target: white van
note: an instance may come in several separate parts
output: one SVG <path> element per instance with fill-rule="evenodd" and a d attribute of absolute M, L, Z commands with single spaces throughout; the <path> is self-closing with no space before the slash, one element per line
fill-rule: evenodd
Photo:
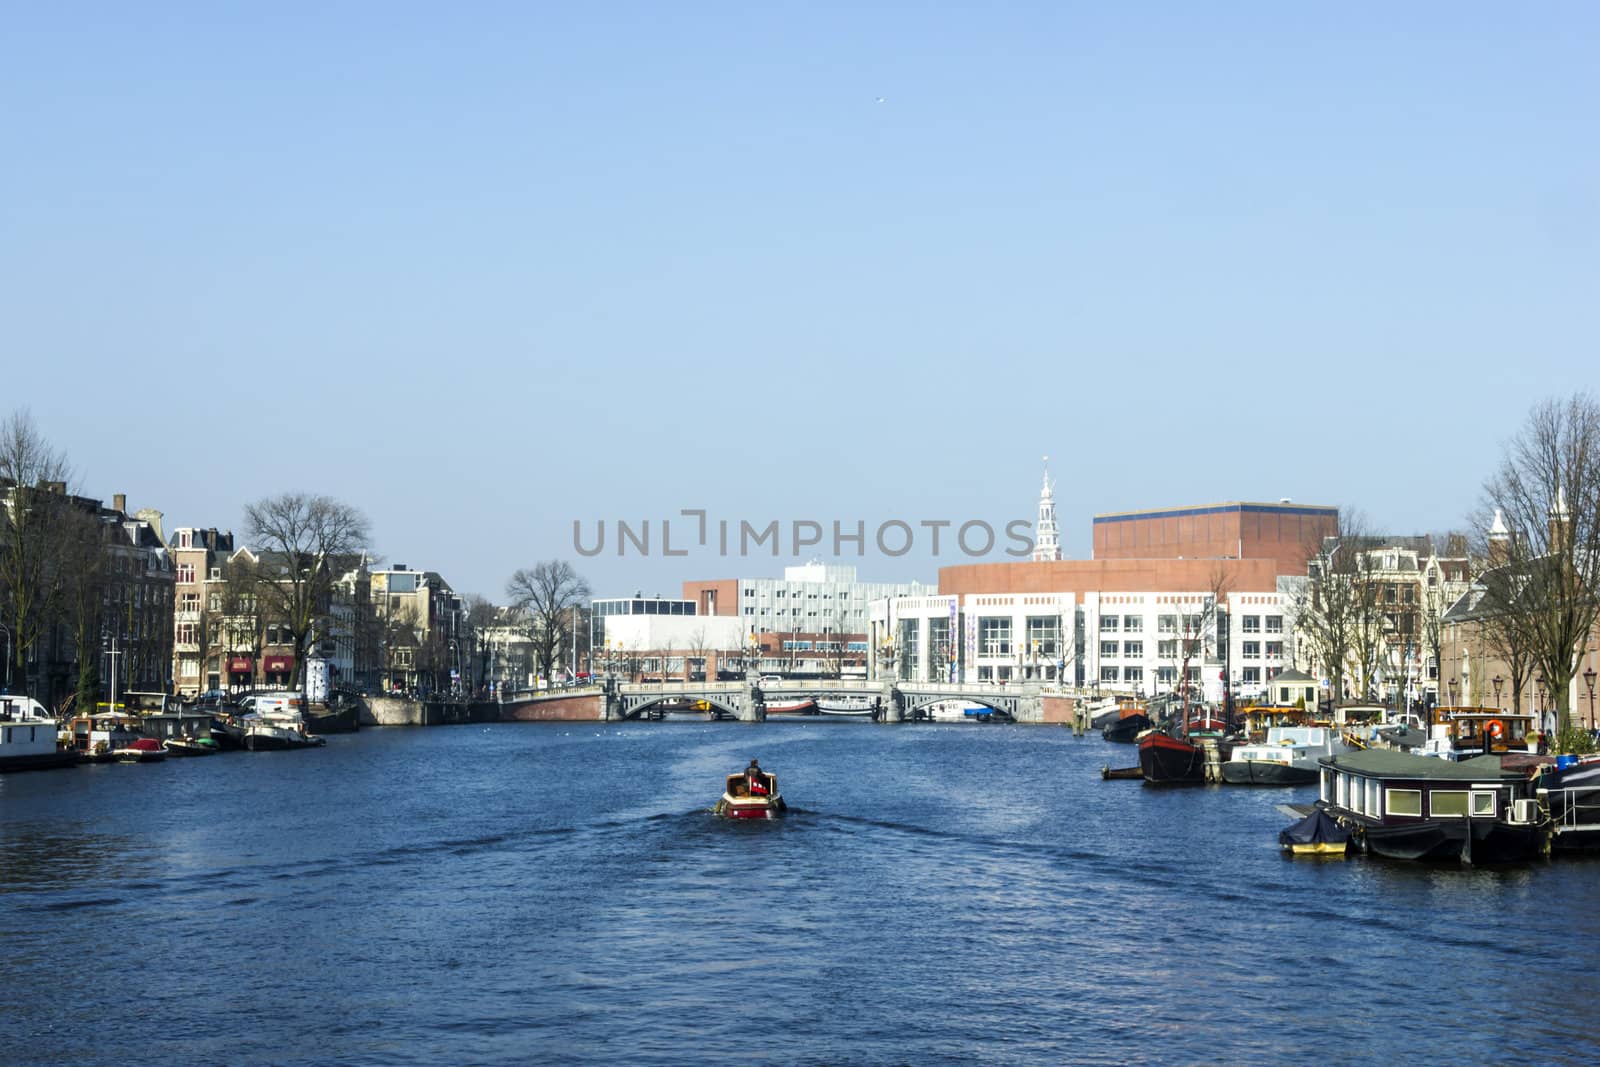
<path fill-rule="evenodd" d="M 303 694 L 296 692 L 269 692 L 249 695 L 240 701 L 240 707 L 245 714 L 253 713 L 266 716 L 299 717 L 303 712 L 305 704 Z"/>

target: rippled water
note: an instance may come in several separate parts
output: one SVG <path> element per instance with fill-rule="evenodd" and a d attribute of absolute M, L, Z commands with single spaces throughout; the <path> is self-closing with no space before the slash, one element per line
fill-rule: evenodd
<path fill-rule="evenodd" d="M 1278 802 L 1311 800 L 1309 790 L 1170 789 L 1099 780 L 1100 766 L 1131 764 L 1134 750 L 1044 727 L 822 724 L 523 724 L 361 732 L 316 750 L 0 776 L 0 1060 L 9 1063 L 691 1063 L 880 1064 L 1371 1060 L 1593 1062 L 1600 863 L 1570 861 L 1508 871 L 1418 867 L 1371 860 L 1289 861 L 1277 850 Z M 706 814 L 727 774 L 755 756 L 778 777 L 793 814 L 773 823 L 727 823 Z"/>

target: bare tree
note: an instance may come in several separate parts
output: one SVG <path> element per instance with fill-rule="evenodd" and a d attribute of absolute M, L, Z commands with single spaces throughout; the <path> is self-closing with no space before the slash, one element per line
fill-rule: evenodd
<path fill-rule="evenodd" d="M 103 529 L 98 515 L 75 509 L 64 509 L 53 526 L 60 543 L 56 549 L 58 561 L 61 565 L 59 587 L 63 620 L 71 632 L 78 666 L 76 701 L 80 713 L 93 713 L 101 692 L 99 664 L 103 626 L 117 624 L 114 615 L 121 607 L 111 599 L 107 578 L 108 553 Z"/>
<path fill-rule="evenodd" d="M 263 550 L 256 593 L 262 607 L 292 634 L 294 653 L 293 684 L 298 687 L 303 682 L 305 653 L 317 631 L 325 628 L 330 615 L 336 558 L 360 554 L 370 546 L 370 529 L 361 511 L 322 495 L 288 492 L 249 504 L 245 511 L 247 535 Z"/>
<path fill-rule="evenodd" d="M 1361 513 L 1341 508 L 1340 535 L 1308 548 L 1308 575 L 1290 606 L 1297 633 L 1304 636 L 1328 677 L 1336 704 L 1345 694 L 1344 678 L 1358 640 L 1357 629 L 1368 614 L 1362 600 L 1371 594 L 1365 573 L 1371 561 L 1362 559 L 1367 538 Z"/>
<path fill-rule="evenodd" d="M 0 494 L 4 494 L 0 515 L 0 621 L 9 633 L 10 677 L 32 695 L 34 688 L 27 674 L 28 654 L 57 617 L 61 588 L 55 577 L 62 573 L 61 551 L 65 543 L 57 529 L 69 511 L 65 496 L 69 470 L 65 457 L 44 438 L 25 409 L 0 422 Z"/>
<path fill-rule="evenodd" d="M 1509 442 L 1499 468 L 1484 484 L 1485 505 L 1499 510 L 1510 528 L 1507 565 L 1487 571 L 1481 578 L 1500 601 L 1524 615 L 1535 665 L 1545 678 L 1545 689 L 1559 704 L 1559 730 L 1566 734 L 1571 728 L 1571 709 L 1567 698 L 1600 606 L 1600 405 L 1586 392 L 1563 399 L 1548 399 L 1533 408 L 1518 435 Z"/>
<path fill-rule="evenodd" d="M 701 625 L 692 632 L 686 644 L 685 680 L 693 680 L 693 673 L 697 664 L 702 672 L 702 680 L 713 680 L 705 676 L 706 661 L 709 642 L 705 626 Z"/>
<path fill-rule="evenodd" d="M 475 651 L 477 664 L 473 673 L 479 686 L 486 683 L 489 676 L 489 642 L 488 631 L 499 623 L 499 609 L 486 598 L 478 594 L 466 594 L 463 599 L 466 640 Z"/>
<path fill-rule="evenodd" d="M 548 560 L 515 572 L 507 583 L 506 591 L 509 601 L 523 613 L 541 675 L 548 679 L 552 678 L 559 651 L 569 644 L 575 611 L 590 595 L 590 585 L 564 560 Z"/>

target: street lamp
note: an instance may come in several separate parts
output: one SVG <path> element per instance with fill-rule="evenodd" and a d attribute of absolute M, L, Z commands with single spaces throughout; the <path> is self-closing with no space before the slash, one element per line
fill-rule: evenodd
<path fill-rule="evenodd" d="M 1588 725 L 1591 731 L 1595 729 L 1594 712 L 1594 702 L 1596 675 L 1595 669 L 1591 666 L 1584 672 L 1583 677 L 1587 687 L 1589 707 Z"/>
<path fill-rule="evenodd" d="M 1493 687 L 1497 709 L 1500 709 L 1500 698 L 1504 679 L 1499 675 L 1495 675 L 1491 680 Z"/>

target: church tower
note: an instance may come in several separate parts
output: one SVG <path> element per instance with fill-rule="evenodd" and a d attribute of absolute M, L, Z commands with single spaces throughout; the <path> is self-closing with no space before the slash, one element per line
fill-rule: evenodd
<path fill-rule="evenodd" d="M 1048 474 L 1048 456 L 1044 456 L 1045 465 L 1043 482 L 1039 503 L 1039 512 L 1033 556 L 1033 561 L 1057 561 L 1062 559 L 1055 513 L 1055 505 L 1053 495 L 1053 486 Z"/>

